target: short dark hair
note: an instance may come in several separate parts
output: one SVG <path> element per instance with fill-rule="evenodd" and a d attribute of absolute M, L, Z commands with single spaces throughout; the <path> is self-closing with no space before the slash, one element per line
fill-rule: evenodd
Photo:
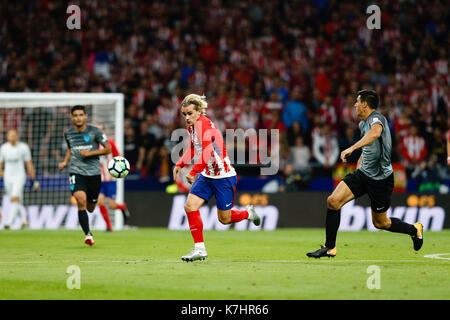
<path fill-rule="evenodd" d="M 361 101 L 363 102 L 367 102 L 367 103 L 371 109 L 375 109 L 378 107 L 379 101 L 379 97 L 376 91 L 372 90 L 362 90 L 357 93 L 357 96 L 360 96 Z"/>
<path fill-rule="evenodd" d="M 76 105 L 72 107 L 71 110 L 71 114 L 75 113 L 73 112 L 77 110 L 81 110 L 85 113 L 86 113 L 85 106 L 81 105 Z"/>

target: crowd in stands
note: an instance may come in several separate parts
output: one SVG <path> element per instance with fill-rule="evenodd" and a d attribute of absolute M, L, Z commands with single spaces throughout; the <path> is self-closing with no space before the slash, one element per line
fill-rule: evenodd
<path fill-rule="evenodd" d="M 209 103 L 208 115 L 222 131 L 235 128 L 279 129 L 281 134 L 280 151 L 280 175 L 288 177 L 301 171 L 305 176 L 330 175 L 332 169 L 339 161 L 339 153 L 361 137 L 354 108 L 357 90 L 374 88 L 381 97 L 379 111 L 388 118 L 393 141 L 393 161 L 405 166 L 409 176 L 417 176 L 421 170 L 430 166 L 442 175 L 446 175 L 446 139 L 450 125 L 449 114 L 450 92 L 448 68 L 449 54 L 449 14 L 447 2 L 442 0 L 393 1 L 381 0 L 376 3 L 381 8 L 381 29 L 368 29 L 366 8 L 371 3 L 364 1 L 313 0 L 309 1 L 261 0 L 231 1 L 220 0 L 202 1 L 161 0 L 149 1 L 88 1 L 79 3 L 82 14 L 81 30 L 68 30 L 64 22 L 67 17 L 65 2 L 53 0 L 15 1 L 5 3 L 0 11 L 0 91 L 71 92 L 123 92 L 126 98 L 125 155 L 140 176 L 156 176 L 164 182 L 170 179 L 172 162 L 170 152 L 172 130 L 185 126 L 180 113 L 180 102 L 187 93 L 205 94 Z M 359 156 L 356 152 L 349 161 L 356 164 Z"/>

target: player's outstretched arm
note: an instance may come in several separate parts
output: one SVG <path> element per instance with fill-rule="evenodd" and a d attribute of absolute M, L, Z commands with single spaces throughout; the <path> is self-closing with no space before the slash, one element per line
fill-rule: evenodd
<path fill-rule="evenodd" d="M 350 147 L 343 151 L 342 151 L 340 156 L 341 160 L 345 163 L 347 160 L 345 159 L 349 156 L 356 150 L 372 143 L 381 136 L 382 131 L 383 129 L 382 125 L 378 124 L 376 124 L 372 126 L 372 127 L 360 140 Z"/>
<path fill-rule="evenodd" d="M 177 161 L 175 166 L 181 168 L 188 166 L 191 164 L 191 160 L 193 159 L 195 152 L 193 142 L 189 143 L 187 151 L 183 154 L 181 158 Z"/>
<path fill-rule="evenodd" d="M 59 169 L 62 170 L 66 167 L 69 162 L 70 158 L 71 152 L 70 148 L 68 148 L 66 153 L 64 161 L 58 164 Z"/>
<path fill-rule="evenodd" d="M 178 175 L 181 171 L 181 167 L 175 166 L 174 165 L 173 172 L 173 179 L 176 180 Z"/>
<path fill-rule="evenodd" d="M 191 161 L 194 156 L 194 146 L 191 140 L 188 145 L 188 149 L 176 163 L 173 169 L 173 177 L 174 181 L 175 181 L 180 173 L 182 168 L 189 165 Z"/>

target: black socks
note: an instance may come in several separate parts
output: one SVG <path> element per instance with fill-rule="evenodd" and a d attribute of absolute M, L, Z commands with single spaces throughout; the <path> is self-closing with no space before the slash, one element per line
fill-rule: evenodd
<path fill-rule="evenodd" d="M 339 228 L 341 215 L 341 210 L 337 210 L 327 209 L 326 222 L 326 241 L 325 245 L 328 249 L 332 249 L 336 246 L 336 242 L 337 232 Z"/>
<path fill-rule="evenodd" d="M 79 222 L 85 234 L 88 235 L 89 232 L 90 234 L 89 222 L 89 218 L 87 213 L 86 210 L 79 210 L 78 213 Z"/>
<path fill-rule="evenodd" d="M 405 222 L 397 218 L 390 218 L 391 222 L 391 226 L 387 231 L 407 234 L 411 236 L 413 236 L 417 233 L 417 229 L 412 225 Z"/>
<path fill-rule="evenodd" d="M 339 228 L 341 215 L 341 210 L 337 210 L 327 209 L 326 222 L 326 239 L 325 246 L 329 249 L 333 249 L 336 245 L 337 232 Z M 391 222 L 391 227 L 386 230 L 391 232 L 409 234 L 407 235 L 413 236 L 417 234 L 417 230 L 414 226 L 403 221 L 397 218 L 390 218 Z"/>

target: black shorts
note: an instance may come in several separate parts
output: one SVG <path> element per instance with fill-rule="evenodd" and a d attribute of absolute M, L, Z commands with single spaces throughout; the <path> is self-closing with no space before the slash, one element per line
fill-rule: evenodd
<path fill-rule="evenodd" d="M 377 180 L 372 179 L 365 175 L 360 169 L 346 175 L 343 180 L 350 189 L 355 197 L 355 199 L 360 197 L 367 193 L 371 202 L 371 209 L 376 213 L 382 213 L 387 211 L 391 203 L 391 198 L 394 186 L 394 176 L 393 172 L 387 179 Z"/>
<path fill-rule="evenodd" d="M 70 188 L 72 195 L 77 191 L 84 191 L 86 194 L 88 203 L 97 203 L 98 198 L 101 186 L 101 175 L 91 176 L 87 176 L 76 174 L 71 173 L 69 176 Z"/>

